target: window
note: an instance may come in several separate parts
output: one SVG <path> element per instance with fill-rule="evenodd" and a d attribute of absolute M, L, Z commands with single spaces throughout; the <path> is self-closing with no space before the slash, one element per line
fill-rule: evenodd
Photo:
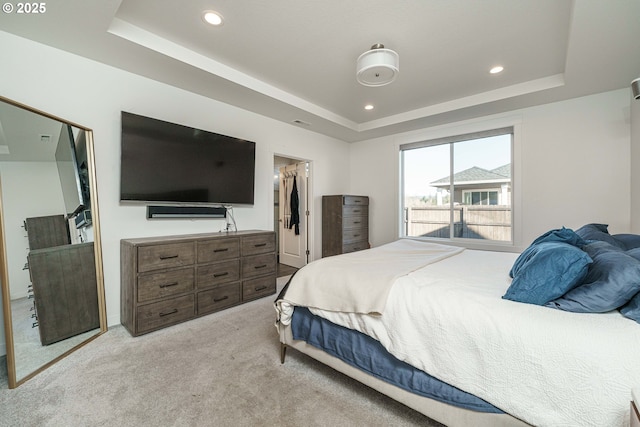
<path fill-rule="evenodd" d="M 463 205 L 498 205 L 499 203 L 498 191 L 486 190 L 475 191 L 463 190 Z"/>
<path fill-rule="evenodd" d="M 400 145 L 402 188 L 401 193 L 402 225 L 402 237 L 414 237 L 460 239 L 471 239 L 500 242 L 512 242 L 512 161 L 513 127 L 408 144 Z"/>

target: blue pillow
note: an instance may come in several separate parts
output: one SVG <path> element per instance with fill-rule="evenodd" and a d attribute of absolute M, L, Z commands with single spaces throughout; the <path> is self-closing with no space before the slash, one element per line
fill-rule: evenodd
<path fill-rule="evenodd" d="M 637 293 L 631 300 L 620 309 L 620 311 L 624 316 L 636 321 L 636 322 L 640 323 L 640 293 Z"/>
<path fill-rule="evenodd" d="M 607 224 L 601 224 L 591 223 L 583 226 L 575 231 L 582 239 L 586 240 L 590 240 L 603 241 L 618 247 L 622 249 L 626 249 L 625 245 L 617 241 L 614 237 L 609 234 Z"/>
<path fill-rule="evenodd" d="M 532 245 L 539 243 L 552 241 L 568 243 L 568 244 L 579 247 L 580 247 L 587 243 L 574 231 L 563 226 L 561 229 L 557 229 L 551 230 L 545 233 L 533 241 L 531 244 Z"/>
<path fill-rule="evenodd" d="M 619 244 L 623 245 L 625 250 L 628 250 L 636 248 L 640 248 L 640 235 L 636 234 L 617 234 L 612 236 Z"/>
<path fill-rule="evenodd" d="M 556 229 L 548 231 L 534 240 L 530 246 L 536 245 L 540 243 L 549 242 L 561 242 L 580 247 L 586 243 L 583 239 L 572 230 L 562 227 L 562 229 Z M 510 277 L 515 277 L 515 276 L 526 260 L 526 254 L 525 257 L 520 257 L 516 260 L 509 273 Z"/>
<path fill-rule="evenodd" d="M 632 257 L 617 247 L 613 247 L 603 242 L 594 242 L 584 246 L 583 249 L 593 260 L 583 284 L 568 292 L 562 297 L 550 302 L 547 306 L 573 312 L 583 312 L 600 313 L 617 309 L 624 305 L 636 294 L 640 291 L 640 261 Z"/>
<path fill-rule="evenodd" d="M 626 251 L 625 253 L 630 256 L 640 261 L 640 247 L 638 248 L 634 248 Z"/>
<path fill-rule="evenodd" d="M 515 260 L 518 265 L 515 269 L 513 281 L 505 294 L 502 298 L 514 301 L 539 305 L 544 305 L 550 301 L 558 298 L 582 282 L 588 271 L 588 267 L 592 260 L 584 251 L 567 243 L 550 241 L 538 243 L 529 247 Z"/>

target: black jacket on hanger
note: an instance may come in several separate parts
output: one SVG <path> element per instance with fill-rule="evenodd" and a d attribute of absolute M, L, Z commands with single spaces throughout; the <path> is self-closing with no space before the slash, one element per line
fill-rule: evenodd
<path fill-rule="evenodd" d="M 299 226 L 300 221 L 299 210 L 299 198 L 297 188 L 296 179 L 296 175 L 293 178 L 293 186 L 290 199 L 290 205 L 291 215 L 290 220 L 289 229 L 295 227 L 295 235 L 300 235 Z"/>

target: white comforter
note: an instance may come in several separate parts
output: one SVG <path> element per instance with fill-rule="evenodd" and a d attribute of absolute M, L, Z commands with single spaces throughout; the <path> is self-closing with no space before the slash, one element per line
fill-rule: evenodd
<path fill-rule="evenodd" d="M 614 312 L 603 314 L 577 314 L 500 299 L 510 284 L 508 272 L 517 254 L 467 250 L 397 278 L 389 294 L 386 306 L 381 316 L 313 310 L 317 314 L 337 324 L 358 330 L 378 340 L 394 356 L 448 383 L 482 398 L 508 413 L 536 426 L 628 426 L 630 391 L 640 383 L 640 325 Z"/>
<path fill-rule="evenodd" d="M 323 310 L 378 315 L 383 313 L 391 289 L 396 279 L 420 268 L 461 252 L 463 248 L 447 246 L 407 239 L 402 239 L 373 249 L 320 259 L 309 264 L 295 274 L 295 286 L 290 286 L 283 299 L 276 303 L 280 315 L 279 322 L 285 325 L 289 324 L 293 306 L 304 306 Z"/>

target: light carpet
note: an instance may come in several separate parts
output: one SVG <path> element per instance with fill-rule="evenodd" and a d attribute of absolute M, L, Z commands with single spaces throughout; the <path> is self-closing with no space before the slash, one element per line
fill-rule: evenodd
<path fill-rule="evenodd" d="M 285 364 L 280 364 L 278 335 L 274 326 L 275 314 L 273 303 L 274 295 L 135 338 L 131 337 L 122 326 L 112 327 L 108 332 L 14 390 L 7 389 L 6 370 L 0 368 L 0 426 L 185 426 L 441 426 L 434 421 L 325 366 L 294 350 L 288 350 Z M 285 283 L 279 278 L 279 288 Z"/>

